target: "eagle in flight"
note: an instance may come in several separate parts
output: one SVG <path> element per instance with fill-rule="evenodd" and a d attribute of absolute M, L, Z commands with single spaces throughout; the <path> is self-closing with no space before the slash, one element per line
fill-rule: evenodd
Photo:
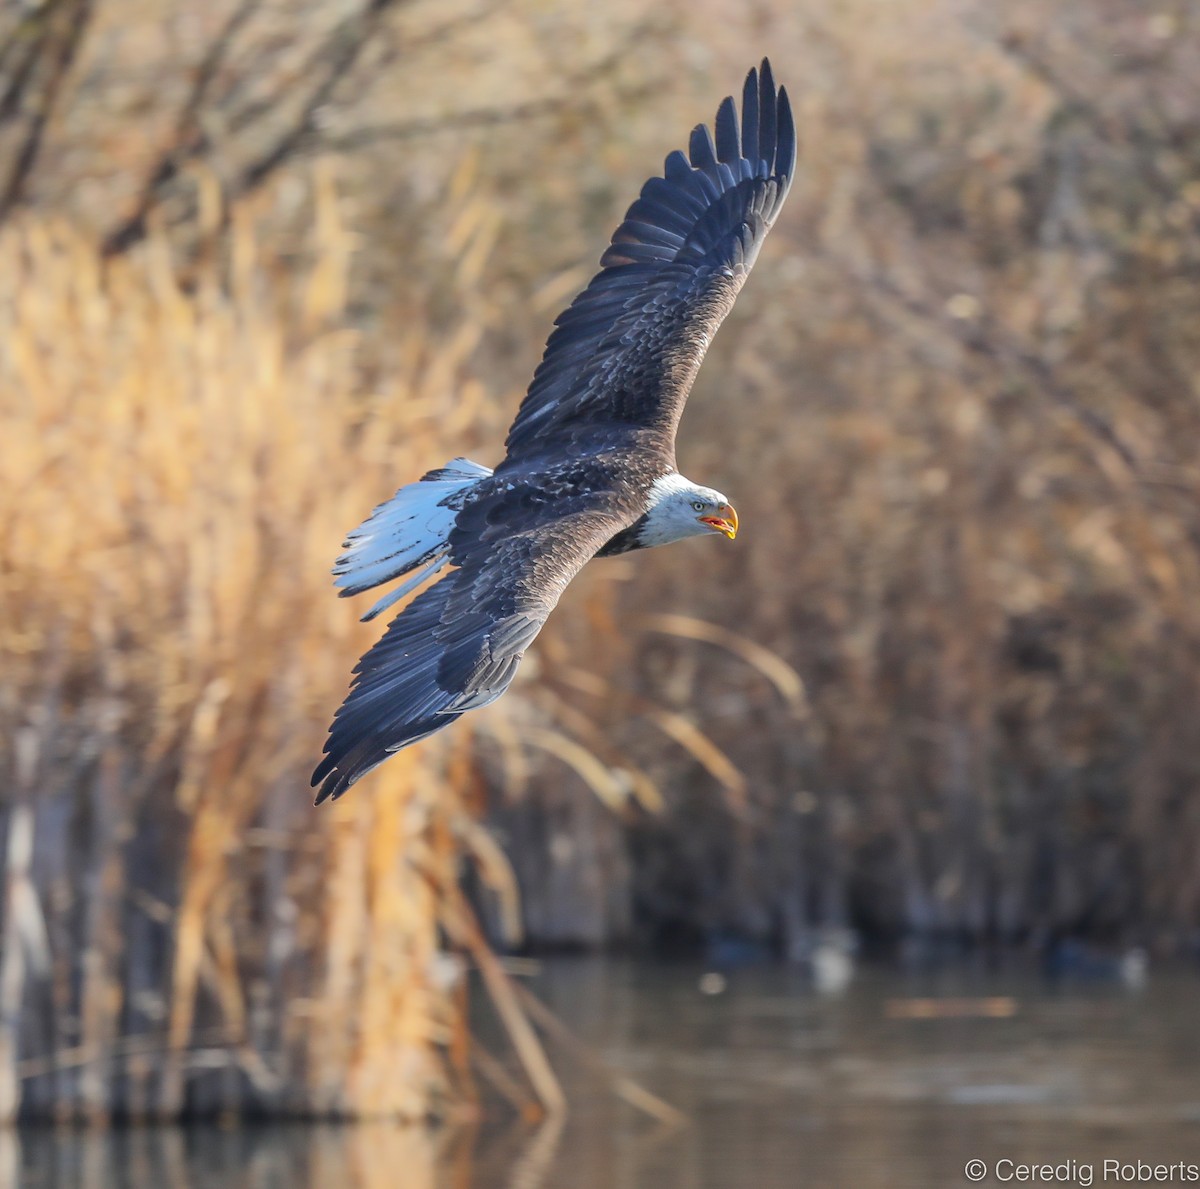
<path fill-rule="evenodd" d="M 715 118 L 715 138 L 704 124 L 692 131 L 687 156 L 676 150 L 665 159 L 664 176 L 648 180 L 600 260 L 601 270 L 559 318 L 507 437 L 505 458 L 494 470 L 461 458 L 402 488 L 348 536 L 333 572 L 344 597 L 408 576 L 362 617 L 370 620 L 449 565 L 451 571 L 408 604 L 359 663 L 351 690 L 337 714 L 311 783 L 320 786 L 315 803 L 337 797 L 390 755 L 500 697 L 567 585 L 590 559 L 649 547 L 712 531 L 734 538 L 739 518 L 724 494 L 683 477 L 676 468 L 675 435 L 684 404 L 707 347 L 736 298 L 785 199 L 795 170 L 796 136 L 786 90 L 776 88 L 766 59 L 744 82 L 740 122 L 733 98 L 724 99 Z"/>

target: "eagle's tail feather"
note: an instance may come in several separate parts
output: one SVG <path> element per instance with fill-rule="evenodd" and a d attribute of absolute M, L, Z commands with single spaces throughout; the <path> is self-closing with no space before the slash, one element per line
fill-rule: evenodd
<path fill-rule="evenodd" d="M 474 485 L 493 474 L 489 468 L 459 457 L 438 470 L 429 472 L 418 482 L 401 487 L 391 499 L 375 508 L 370 517 L 348 534 L 343 546 L 345 550 L 334 566 L 335 583 L 343 597 L 361 593 L 415 570 L 419 573 L 375 603 L 362 618 L 373 619 L 442 568 L 449 557 L 448 539 L 467 494 Z"/>

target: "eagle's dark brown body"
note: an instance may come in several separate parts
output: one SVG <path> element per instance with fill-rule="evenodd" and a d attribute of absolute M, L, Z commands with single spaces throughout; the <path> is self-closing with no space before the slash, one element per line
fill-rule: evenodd
<path fill-rule="evenodd" d="M 654 481 L 666 472 L 645 454 L 633 459 L 616 453 L 576 460 L 543 470 L 523 468 L 517 473 L 497 470 L 490 480 L 483 481 L 467 501 L 457 524 L 468 534 L 477 529 L 483 533 L 492 525 L 507 524 L 548 511 L 555 515 L 565 515 L 575 511 L 599 510 L 619 521 L 635 524 L 647 513 L 647 498 Z M 618 529 L 610 541 L 628 536 L 629 528 Z M 625 551 L 609 549 L 606 543 L 597 554 Z"/>

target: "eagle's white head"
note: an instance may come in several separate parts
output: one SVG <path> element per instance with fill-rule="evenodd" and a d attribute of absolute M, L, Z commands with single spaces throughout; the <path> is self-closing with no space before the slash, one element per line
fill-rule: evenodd
<path fill-rule="evenodd" d="M 697 484 L 675 472 L 654 480 L 648 495 L 646 520 L 638 533 L 637 542 L 639 547 L 649 547 L 668 543 L 688 537 L 716 531 L 733 540 L 738 530 L 737 513 L 723 494 L 714 489 Z"/>

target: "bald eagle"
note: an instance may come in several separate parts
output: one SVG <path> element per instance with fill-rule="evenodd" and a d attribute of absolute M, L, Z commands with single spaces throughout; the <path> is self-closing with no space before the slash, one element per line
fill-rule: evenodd
<path fill-rule="evenodd" d="M 349 535 L 333 571 L 342 596 L 357 594 L 411 574 L 362 617 L 370 620 L 445 568 L 452 570 L 409 603 L 357 665 L 353 686 L 337 714 L 311 783 L 321 786 L 315 803 L 337 797 L 388 756 L 500 697 L 566 587 L 588 560 L 714 532 L 735 538 L 738 516 L 723 493 L 685 478 L 676 468 L 675 437 L 683 406 L 706 349 L 735 300 L 783 203 L 793 177 L 797 141 L 786 90 L 776 88 L 766 59 L 745 78 L 740 121 L 731 96 L 717 109 L 714 137 L 703 124 L 692 132 L 687 156 L 676 150 L 665 159 L 664 176 L 648 180 L 600 260 L 601 270 L 559 318 L 506 440 L 506 456 L 494 470 L 460 458 L 402 488 Z"/>

